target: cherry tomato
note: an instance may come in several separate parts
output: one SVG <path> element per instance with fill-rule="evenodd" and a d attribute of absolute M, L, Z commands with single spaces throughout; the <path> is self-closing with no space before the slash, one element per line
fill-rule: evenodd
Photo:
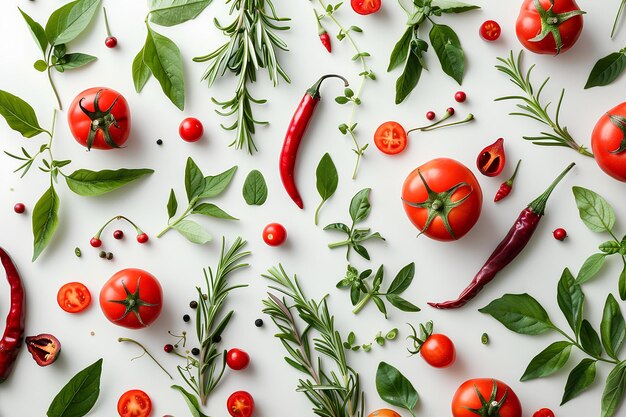
<path fill-rule="evenodd" d="M 553 237 L 557 240 L 562 241 L 567 237 L 567 233 L 565 229 L 561 228 L 558 228 L 553 231 Z"/>
<path fill-rule="evenodd" d="M 623 146 L 626 142 L 626 136 L 623 129 L 626 127 L 626 101 L 611 109 L 600 118 L 595 127 L 592 133 L 591 144 L 596 162 L 605 173 L 622 182 L 626 182 L 626 151 Z"/>
<path fill-rule="evenodd" d="M 116 37 L 110 36 L 105 39 L 105 43 L 106 47 L 110 48 L 114 48 L 116 47 L 118 42 Z"/>
<path fill-rule="evenodd" d="M 179 126 L 179 134 L 182 139 L 187 142 L 196 142 L 202 137 L 203 133 L 203 126 L 201 122 L 196 118 L 191 117 L 183 120 Z"/>
<path fill-rule="evenodd" d="M 287 233 L 285 227 L 278 223 L 269 223 L 263 230 L 263 239 L 265 243 L 271 246 L 279 246 L 284 243 L 287 237 Z"/>
<path fill-rule="evenodd" d="M 105 283 L 101 290 L 99 299 L 101 308 L 104 314 L 109 321 L 117 325 L 133 329 L 146 327 L 155 321 L 160 314 L 162 307 L 162 291 L 160 283 L 155 276 L 144 270 L 133 268 L 129 268 L 118 271 Z"/>
<path fill-rule="evenodd" d="M 455 93 L 454 97 L 455 101 L 456 101 L 460 103 L 465 102 L 467 98 L 466 93 L 462 91 L 459 91 Z"/>
<path fill-rule="evenodd" d="M 62 286 L 57 293 L 57 301 L 59 306 L 65 311 L 71 313 L 77 313 L 86 309 L 91 304 L 91 295 L 87 287 L 81 283 L 77 282 L 71 282 Z"/>
<path fill-rule="evenodd" d="M 475 225 L 480 216 L 483 198 L 481 187 L 473 173 L 465 166 L 456 160 L 445 158 L 439 158 L 430 161 L 411 172 L 405 180 L 402 191 L 402 198 L 405 211 L 411 222 L 425 235 L 436 240 L 445 241 L 460 239 Z M 432 190 L 436 195 L 429 197 L 428 189 Z"/>
<path fill-rule="evenodd" d="M 454 344 L 448 337 L 442 334 L 431 334 L 420 347 L 420 354 L 428 364 L 436 368 L 444 368 L 453 364 L 456 358 L 456 353 Z"/>
<path fill-rule="evenodd" d="M 516 33 L 519 40 L 525 48 L 535 53 L 556 55 L 569 49 L 576 43 L 583 29 L 583 16 L 579 14 L 566 18 L 565 14 L 572 12 L 581 12 L 575 0 L 554 0 L 551 4 L 551 0 L 539 0 L 540 5 L 545 11 L 545 17 L 541 16 L 535 4 L 535 0 L 524 0 L 516 24 Z M 542 28 L 547 30 L 545 37 L 541 38 Z M 548 22 L 555 19 L 559 22 L 553 24 Z M 560 38 L 560 43 L 556 40 L 555 35 Z"/>
<path fill-rule="evenodd" d="M 533 416 L 534 417 L 555 417 L 555 415 L 553 411 L 547 408 L 542 408 L 534 413 Z"/>
<path fill-rule="evenodd" d="M 245 369 L 249 365 L 250 359 L 249 355 L 245 351 L 235 348 L 228 350 L 226 358 L 226 362 L 229 367 L 234 370 L 241 370 Z"/>
<path fill-rule="evenodd" d="M 108 150 L 122 147 L 129 137 L 131 126 L 130 110 L 127 101 L 121 94 L 114 90 L 102 87 L 94 87 L 86 90 L 77 95 L 71 104 L 68 113 L 68 121 L 71 132 L 77 142 L 89 149 L 93 148 L 97 149 Z"/>
<path fill-rule="evenodd" d="M 389 155 L 397 154 L 401 152 L 406 148 L 407 142 L 407 135 L 405 129 L 398 123 L 394 121 L 389 121 L 380 125 L 375 132 L 374 137 L 374 142 L 377 148 L 382 152 Z"/>
<path fill-rule="evenodd" d="M 351 0 L 351 6 L 355 12 L 361 15 L 368 15 L 376 12 L 380 9 L 382 4 L 381 0 Z"/>
<path fill-rule="evenodd" d="M 25 211 L 25 205 L 22 203 L 16 203 L 14 206 L 14 212 L 18 214 L 23 214 Z"/>
<path fill-rule="evenodd" d="M 380 409 L 375 411 L 368 415 L 368 417 L 401 417 L 401 415 L 394 411 L 389 409 Z"/>
<path fill-rule="evenodd" d="M 479 155 L 476 162 L 478 170 L 484 175 L 491 177 L 498 176 L 502 171 L 506 162 L 506 158 L 503 145 L 504 141 L 504 138 L 499 138 L 496 142 L 484 148 Z"/>
<path fill-rule="evenodd" d="M 495 41 L 500 37 L 501 33 L 501 27 L 496 21 L 492 20 L 486 20 L 481 26 L 479 32 L 481 38 L 487 41 Z"/>
<path fill-rule="evenodd" d="M 244 391 L 237 391 L 230 395 L 227 401 L 227 407 L 229 414 L 233 417 L 252 417 L 254 410 L 254 401 L 252 396 L 248 392 Z"/>
<path fill-rule="evenodd" d="M 453 417 L 476 417 L 477 415 L 472 409 L 481 409 L 484 405 L 487 406 L 494 401 L 499 402 L 503 397 L 506 391 L 507 396 L 504 402 L 497 410 L 493 410 L 492 415 L 502 417 L 522 417 L 522 409 L 520 401 L 514 391 L 507 385 L 501 381 L 487 378 L 480 378 L 466 381 L 458 388 L 452 400 L 451 408 Z M 498 385 L 495 397 L 491 397 L 494 384 Z M 486 405 L 482 403 L 481 399 L 476 392 L 478 391 L 486 401 Z"/>
<path fill-rule="evenodd" d="M 126 392 L 118 399 L 117 410 L 120 417 L 147 417 L 151 415 L 152 411 L 152 403 L 150 397 L 145 392 L 135 389 Z"/>

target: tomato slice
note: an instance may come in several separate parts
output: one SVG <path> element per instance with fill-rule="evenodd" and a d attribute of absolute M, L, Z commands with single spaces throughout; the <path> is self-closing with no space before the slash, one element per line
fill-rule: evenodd
<path fill-rule="evenodd" d="M 144 392 L 140 390 L 134 389 L 126 392 L 118 399 L 117 410 L 120 417 L 149 417 L 152 411 L 152 405 L 150 397 Z"/>
<path fill-rule="evenodd" d="M 77 282 L 71 282 L 62 286 L 58 291 L 57 298 L 58 305 L 65 311 L 71 313 L 77 313 L 86 309 L 91 304 L 91 295 L 87 287 L 81 283 Z"/>
<path fill-rule="evenodd" d="M 380 125 L 377 129 L 374 135 L 374 142 L 378 149 L 385 154 L 392 155 L 400 153 L 406 148 L 407 142 L 407 134 L 403 127 L 398 123 L 394 121 L 389 121 Z"/>
<path fill-rule="evenodd" d="M 479 31 L 481 38 L 487 41 L 495 41 L 500 37 L 501 33 L 501 27 L 496 21 L 492 20 L 486 20 L 481 26 Z"/>
<path fill-rule="evenodd" d="M 251 417 L 254 411 L 254 401 L 252 396 L 248 392 L 244 391 L 237 391 L 230 395 L 227 401 L 227 407 L 229 414 L 233 417 Z"/>
<path fill-rule="evenodd" d="M 381 0 L 351 0 L 351 6 L 355 12 L 362 15 L 366 15 L 374 13 L 378 11 L 381 7 Z"/>

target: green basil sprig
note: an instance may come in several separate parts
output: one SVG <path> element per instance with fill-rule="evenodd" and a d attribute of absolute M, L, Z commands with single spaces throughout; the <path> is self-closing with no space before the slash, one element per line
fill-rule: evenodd
<path fill-rule="evenodd" d="M 321 198 L 322 199 L 315 212 L 315 225 L 318 225 L 319 211 L 324 204 L 336 191 L 338 184 L 338 173 L 334 163 L 328 152 L 324 154 L 319 163 L 316 170 L 316 187 Z"/>
<path fill-rule="evenodd" d="M 52 401 L 47 412 L 47 417 L 83 417 L 93 408 L 99 396 L 100 390 L 100 380 L 103 360 L 99 359 L 94 363 L 76 374 L 61 390 Z"/>
<path fill-rule="evenodd" d="M 150 169 L 124 169 L 95 171 L 80 169 L 68 174 L 61 170 L 73 161 L 67 160 L 59 160 L 54 158 L 52 146 L 56 116 L 55 110 L 51 131 L 41 127 L 34 110 L 26 101 L 5 91 L 0 90 L 0 115 L 4 117 L 9 127 L 18 132 L 25 138 L 32 138 L 44 132 L 48 137 L 48 141 L 40 145 L 34 155 L 23 147 L 20 154 L 3 151 L 6 155 L 20 162 L 20 166 L 14 172 L 21 172 L 21 177 L 25 176 L 36 162 L 40 160 L 39 170 L 49 174 L 50 178 L 50 185 L 37 202 L 32 213 L 32 227 L 34 239 L 33 245 L 34 249 L 32 261 L 36 260 L 51 241 L 58 227 L 58 214 L 60 206 L 60 200 L 55 188 L 59 174 L 64 177 L 69 189 L 80 196 L 98 196 L 115 190 L 146 175 L 155 172 Z"/>
<path fill-rule="evenodd" d="M 242 192 L 245 200 L 248 205 L 256 205 L 260 206 L 264 204 L 267 199 L 268 194 L 268 190 L 266 182 L 261 172 L 257 170 L 252 170 L 245 179 Z"/>
<path fill-rule="evenodd" d="M 392 341 L 396 339 L 398 335 L 399 330 L 397 328 L 393 328 L 383 335 L 382 331 L 377 332 L 372 341 L 368 343 L 362 344 L 356 344 L 356 335 L 354 332 L 350 332 L 346 341 L 343 342 L 343 346 L 346 350 L 350 350 L 356 352 L 360 351 L 361 349 L 365 352 L 369 352 L 372 350 L 372 346 L 374 342 L 380 346 L 384 346 L 387 341 Z"/>
<path fill-rule="evenodd" d="M 27 14 L 18 8 L 42 54 L 44 58 L 34 62 L 34 67 L 37 71 L 46 72 L 60 109 L 62 109 L 62 104 L 51 75 L 52 68 L 59 72 L 81 67 L 97 59 L 95 56 L 81 53 L 67 53 L 66 45 L 78 36 L 89 26 L 100 6 L 102 0 L 77 0 L 66 4 L 51 14 L 44 28 Z"/>
<path fill-rule="evenodd" d="M 390 404 L 407 410 L 414 417 L 415 417 L 414 409 L 419 399 L 419 395 L 409 380 L 397 369 L 391 365 L 385 362 L 380 362 L 376 374 L 376 388 L 379 395 L 383 400 Z"/>

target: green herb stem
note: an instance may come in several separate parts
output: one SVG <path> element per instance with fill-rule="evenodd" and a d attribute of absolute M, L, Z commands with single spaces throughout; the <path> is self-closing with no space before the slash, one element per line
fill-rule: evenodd
<path fill-rule="evenodd" d="M 52 53 L 54 48 L 52 47 L 51 47 L 48 53 L 47 60 L 47 71 L 46 69 L 48 79 L 51 87 L 55 96 L 59 109 L 59 111 L 63 109 L 60 97 L 53 80 L 51 74 L 51 70 L 53 67 L 50 60 L 51 60 Z"/>
<path fill-rule="evenodd" d="M 179 223 L 186 218 L 193 209 L 194 206 L 197 201 L 195 198 L 190 201 L 189 205 L 182 215 L 172 222 L 168 222 L 168 226 L 158 233 L 156 237 L 159 238 L 163 236 L 168 231 L 173 228 Z"/>
<path fill-rule="evenodd" d="M 614 38 L 615 33 L 620 19 L 626 6 L 626 0 L 622 0 L 615 19 L 614 22 L 611 33 L 611 38 Z"/>
<path fill-rule="evenodd" d="M 134 340 L 133 339 L 120 337 L 119 339 L 118 337 L 118 342 L 122 343 L 123 342 L 129 342 L 134 344 L 140 347 L 144 352 L 146 354 L 168 375 L 170 379 L 173 379 L 172 375 L 168 372 L 150 352 L 140 343 Z"/>
<path fill-rule="evenodd" d="M 355 307 L 352 312 L 354 313 L 352 314 L 358 314 L 362 309 L 370 300 L 372 296 L 372 292 L 368 292 L 359 302 Z"/>
<path fill-rule="evenodd" d="M 593 354 L 585 350 L 580 343 L 572 338 L 566 333 L 559 328 L 555 326 L 552 328 L 565 337 L 575 346 L 584 353 L 590 357 L 596 360 L 603 362 L 614 364 L 618 364 L 620 361 L 616 360 L 607 359 Z"/>

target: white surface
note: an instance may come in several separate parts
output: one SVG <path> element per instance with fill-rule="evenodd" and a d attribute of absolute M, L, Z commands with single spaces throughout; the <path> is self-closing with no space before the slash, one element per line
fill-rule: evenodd
<path fill-rule="evenodd" d="M 59 113 L 54 149 L 57 158 L 74 160 L 70 168 L 152 167 L 157 171 L 150 177 L 108 196 L 87 199 L 74 195 L 61 183 L 57 188 L 61 201 L 60 226 L 52 244 L 35 264 L 30 263 L 32 240 L 29 215 L 18 216 L 11 211 L 15 202 L 25 202 L 29 214 L 46 186 L 47 176 L 34 169 L 21 181 L 13 171 L 16 161 L 0 157 L 0 245 L 10 253 L 20 269 L 28 296 L 27 334 L 53 333 L 63 342 L 63 354 L 55 365 L 40 369 L 23 349 L 12 377 L 0 387 L 0 416 L 42 417 L 55 394 L 78 371 L 103 356 L 102 393 L 90 416 L 114 416 L 117 399 L 126 389 L 139 388 L 151 394 L 155 415 L 190 415 L 179 393 L 169 388 L 171 382 L 147 357 L 131 362 L 139 349 L 115 341 L 121 335 L 141 340 L 173 374 L 178 358 L 162 352 L 162 345 L 172 342 L 166 331 L 193 330 L 181 318 L 201 281 L 203 267 L 216 265 L 220 238 L 205 246 L 193 246 L 173 231 L 158 240 L 153 236 L 166 225 L 166 200 L 172 186 L 182 198 L 184 162 L 191 155 L 205 174 L 215 174 L 237 163 L 239 170 L 229 190 L 215 202 L 242 221 L 199 220 L 217 237 L 225 235 L 229 244 L 238 234 L 249 240 L 252 267 L 233 276 L 233 282 L 251 284 L 229 297 L 229 306 L 238 311 L 224 338 L 224 346 L 247 349 L 253 361 L 248 371 L 227 374 L 204 411 L 211 416 L 226 416 L 225 401 L 230 393 L 241 388 L 254 394 L 257 417 L 313 415 L 305 396 L 294 391 L 299 375 L 282 360 L 284 353 L 268 317 L 260 330 L 253 323 L 260 313 L 267 282 L 259 277 L 269 266 L 282 262 L 289 274 L 298 273 L 307 296 L 318 298 L 327 292 L 342 335 L 354 330 L 362 343 L 379 331 L 399 327 L 401 337 L 384 347 L 349 355 L 349 362 L 359 371 L 366 394 L 366 412 L 387 406 L 375 392 L 374 375 L 379 360 L 386 360 L 404 371 L 421 395 L 418 416 L 449 416 L 450 399 L 459 384 L 471 377 L 496 377 L 509 383 L 520 397 L 527 417 L 540 407 L 550 407 L 560 416 L 578 417 L 599 415 L 601 390 L 608 371 L 602 364 L 592 390 L 559 408 L 567 371 L 534 382 L 518 382 L 529 360 L 556 338 L 551 334 L 534 337 L 516 335 L 476 309 L 505 293 L 528 292 L 541 301 L 557 324 L 567 327 L 554 298 L 556 283 L 564 266 L 576 270 L 604 238 L 587 230 L 579 219 L 570 186 L 588 186 L 607 198 L 618 209 L 617 235 L 624 234 L 624 185 L 605 176 L 591 159 L 562 148 L 539 148 L 521 140 L 521 136 L 538 132 L 541 127 L 529 120 L 509 116 L 513 103 L 494 103 L 492 98 L 517 92 L 509 80 L 494 69 L 496 58 L 521 49 L 513 29 L 520 1 L 475 1 L 483 10 L 438 19 L 458 31 L 468 60 L 463 89 L 469 95 L 466 104 L 454 103 L 452 94 L 460 88 L 441 72 L 433 52 L 428 53 L 429 72 L 424 73 L 418 87 L 402 106 L 393 105 L 394 87 L 399 71 L 385 73 L 390 51 L 404 30 L 405 14 L 393 0 L 386 0 L 380 13 L 367 17 L 356 16 L 346 4 L 337 15 L 345 25 L 360 24 L 366 33 L 357 36 L 359 44 L 372 55 L 371 64 L 379 79 L 366 85 L 357 117 L 361 141 L 368 141 L 379 123 L 393 118 L 408 127 L 423 124 L 428 109 L 441 114 L 452 104 L 461 118 L 470 111 L 478 117 L 474 124 L 411 136 L 409 148 L 400 156 L 388 158 L 371 145 L 361 166 L 357 181 L 349 180 L 354 157 L 348 141 L 335 128 L 348 117 L 349 108 L 336 105 L 332 99 L 342 90 L 332 81 L 323 86 L 323 99 L 300 152 L 297 180 L 307 208 L 300 212 L 282 189 L 276 165 L 285 129 L 305 89 L 324 72 L 343 73 L 355 84 L 359 68 L 350 59 L 354 51 L 333 39 L 333 55 L 328 55 L 315 35 L 315 21 L 306 0 L 275 0 L 279 15 L 292 17 L 292 29 L 282 35 L 291 49 L 279 57 L 293 82 L 272 89 L 264 73 L 254 88 L 256 96 L 270 99 L 267 105 L 254 107 L 255 116 L 272 122 L 255 136 L 260 151 L 254 158 L 226 146 L 233 137 L 221 129 L 209 97 L 230 98 L 233 77 L 221 78 L 210 91 L 199 79 L 206 66 L 190 60 L 213 49 L 225 40 L 212 23 L 213 17 L 226 18 L 224 1 L 215 1 L 197 20 L 172 28 L 154 27 L 177 42 L 185 59 L 186 109 L 182 114 L 167 100 L 153 78 L 139 96 L 134 92 L 130 71 L 132 59 L 145 40 L 144 1 L 106 1 L 111 28 L 120 43 L 116 50 L 105 49 L 103 15 L 69 49 L 98 55 L 99 60 L 86 68 L 54 76 L 65 106 L 86 87 L 107 86 L 124 93 L 132 109 L 133 131 L 126 150 L 86 153 L 69 135 L 65 112 Z M 508 165 L 501 177 L 490 179 L 479 175 L 485 198 L 481 220 L 466 237 L 455 243 L 438 243 L 417 235 L 402 211 L 398 193 L 406 175 L 417 166 L 439 155 L 459 159 L 474 171 L 477 152 L 500 136 L 506 139 Z M 391 308 L 387 322 L 371 304 L 357 317 L 350 313 L 349 293 L 334 288 L 346 269 L 344 250 L 329 251 L 325 245 L 340 237 L 313 225 L 313 210 L 318 201 L 314 176 L 315 167 L 325 151 L 329 151 L 341 172 L 338 192 L 321 211 L 320 224 L 346 220 L 349 201 L 357 190 L 371 186 L 373 211 L 366 224 L 387 237 L 387 242 L 368 245 L 373 261 L 351 258 L 359 270 L 385 263 L 388 281 L 405 264 L 416 261 L 416 280 L 405 295 L 424 310 L 412 315 Z M 562 86 L 567 90 L 561 118 L 578 142 L 589 145 L 590 132 L 601 114 L 623 100 L 624 77 L 608 88 L 581 89 L 595 60 L 624 46 L 626 28 L 611 43 L 609 33 L 617 2 L 580 1 L 586 11 L 584 31 L 576 47 L 558 58 L 525 54 L 525 67 L 536 62 L 535 85 L 550 74 L 545 96 L 556 99 Z M 101 286 L 115 271 L 127 267 L 145 268 L 161 279 L 166 299 L 161 318 L 148 329 L 133 332 L 110 324 L 102 315 L 96 302 L 83 314 L 69 315 L 57 307 L 55 296 L 59 286 L 74 279 L 86 283 L 96 300 Z M 31 67 L 40 54 L 16 8 L 17 4 L 40 23 L 62 2 L 4 1 L 0 6 L 0 57 L 0 86 L 32 103 L 42 125 L 48 128 L 55 103 L 45 76 Z M 535 237 L 523 254 L 467 307 L 459 311 L 435 311 L 425 302 L 451 299 L 464 288 L 521 211 L 572 160 L 578 164 L 555 192 Z M 436 331 L 448 334 L 457 345 L 458 359 L 453 367 L 443 370 L 432 369 L 419 357 L 406 357 L 407 321 L 415 324 L 434 319 Z M 102 261 L 87 243 L 102 222 L 119 213 L 136 220 L 153 237 L 147 247 L 136 243 L 129 228 L 123 241 L 111 239 L 115 225 L 106 231 L 104 249 L 116 253 L 113 261 Z M 586 285 L 588 319 L 597 327 L 607 290 L 616 293 L 619 261 L 612 259 L 600 278 Z M 252 168 L 261 169 L 269 185 L 269 199 L 263 207 L 249 207 L 242 201 L 241 188 L 245 177 Z M 195 144 L 184 143 L 177 135 L 178 123 L 186 116 L 197 116 L 205 123 L 205 139 Z M 25 140 L 1 121 L 1 150 L 37 149 L 43 138 Z M 280 248 L 270 248 L 261 241 L 261 228 L 272 220 L 286 225 L 289 243 Z M 496 206 L 491 200 L 500 183 L 509 176 L 518 157 L 524 159 L 513 195 Z M 496 19 L 505 31 L 498 42 L 488 43 L 478 38 L 478 26 L 486 19 Z M 7 315 L 8 286 L 1 280 L 0 317 Z M 566 227 L 570 237 L 561 244 L 550 236 L 554 227 Z M 490 334 L 490 344 L 484 347 L 479 340 L 483 332 Z M 83 249 L 83 258 L 73 256 L 75 245 Z M 577 351 L 566 369 L 572 368 L 581 355 Z M 163 147 L 154 143 L 163 137 Z"/>

